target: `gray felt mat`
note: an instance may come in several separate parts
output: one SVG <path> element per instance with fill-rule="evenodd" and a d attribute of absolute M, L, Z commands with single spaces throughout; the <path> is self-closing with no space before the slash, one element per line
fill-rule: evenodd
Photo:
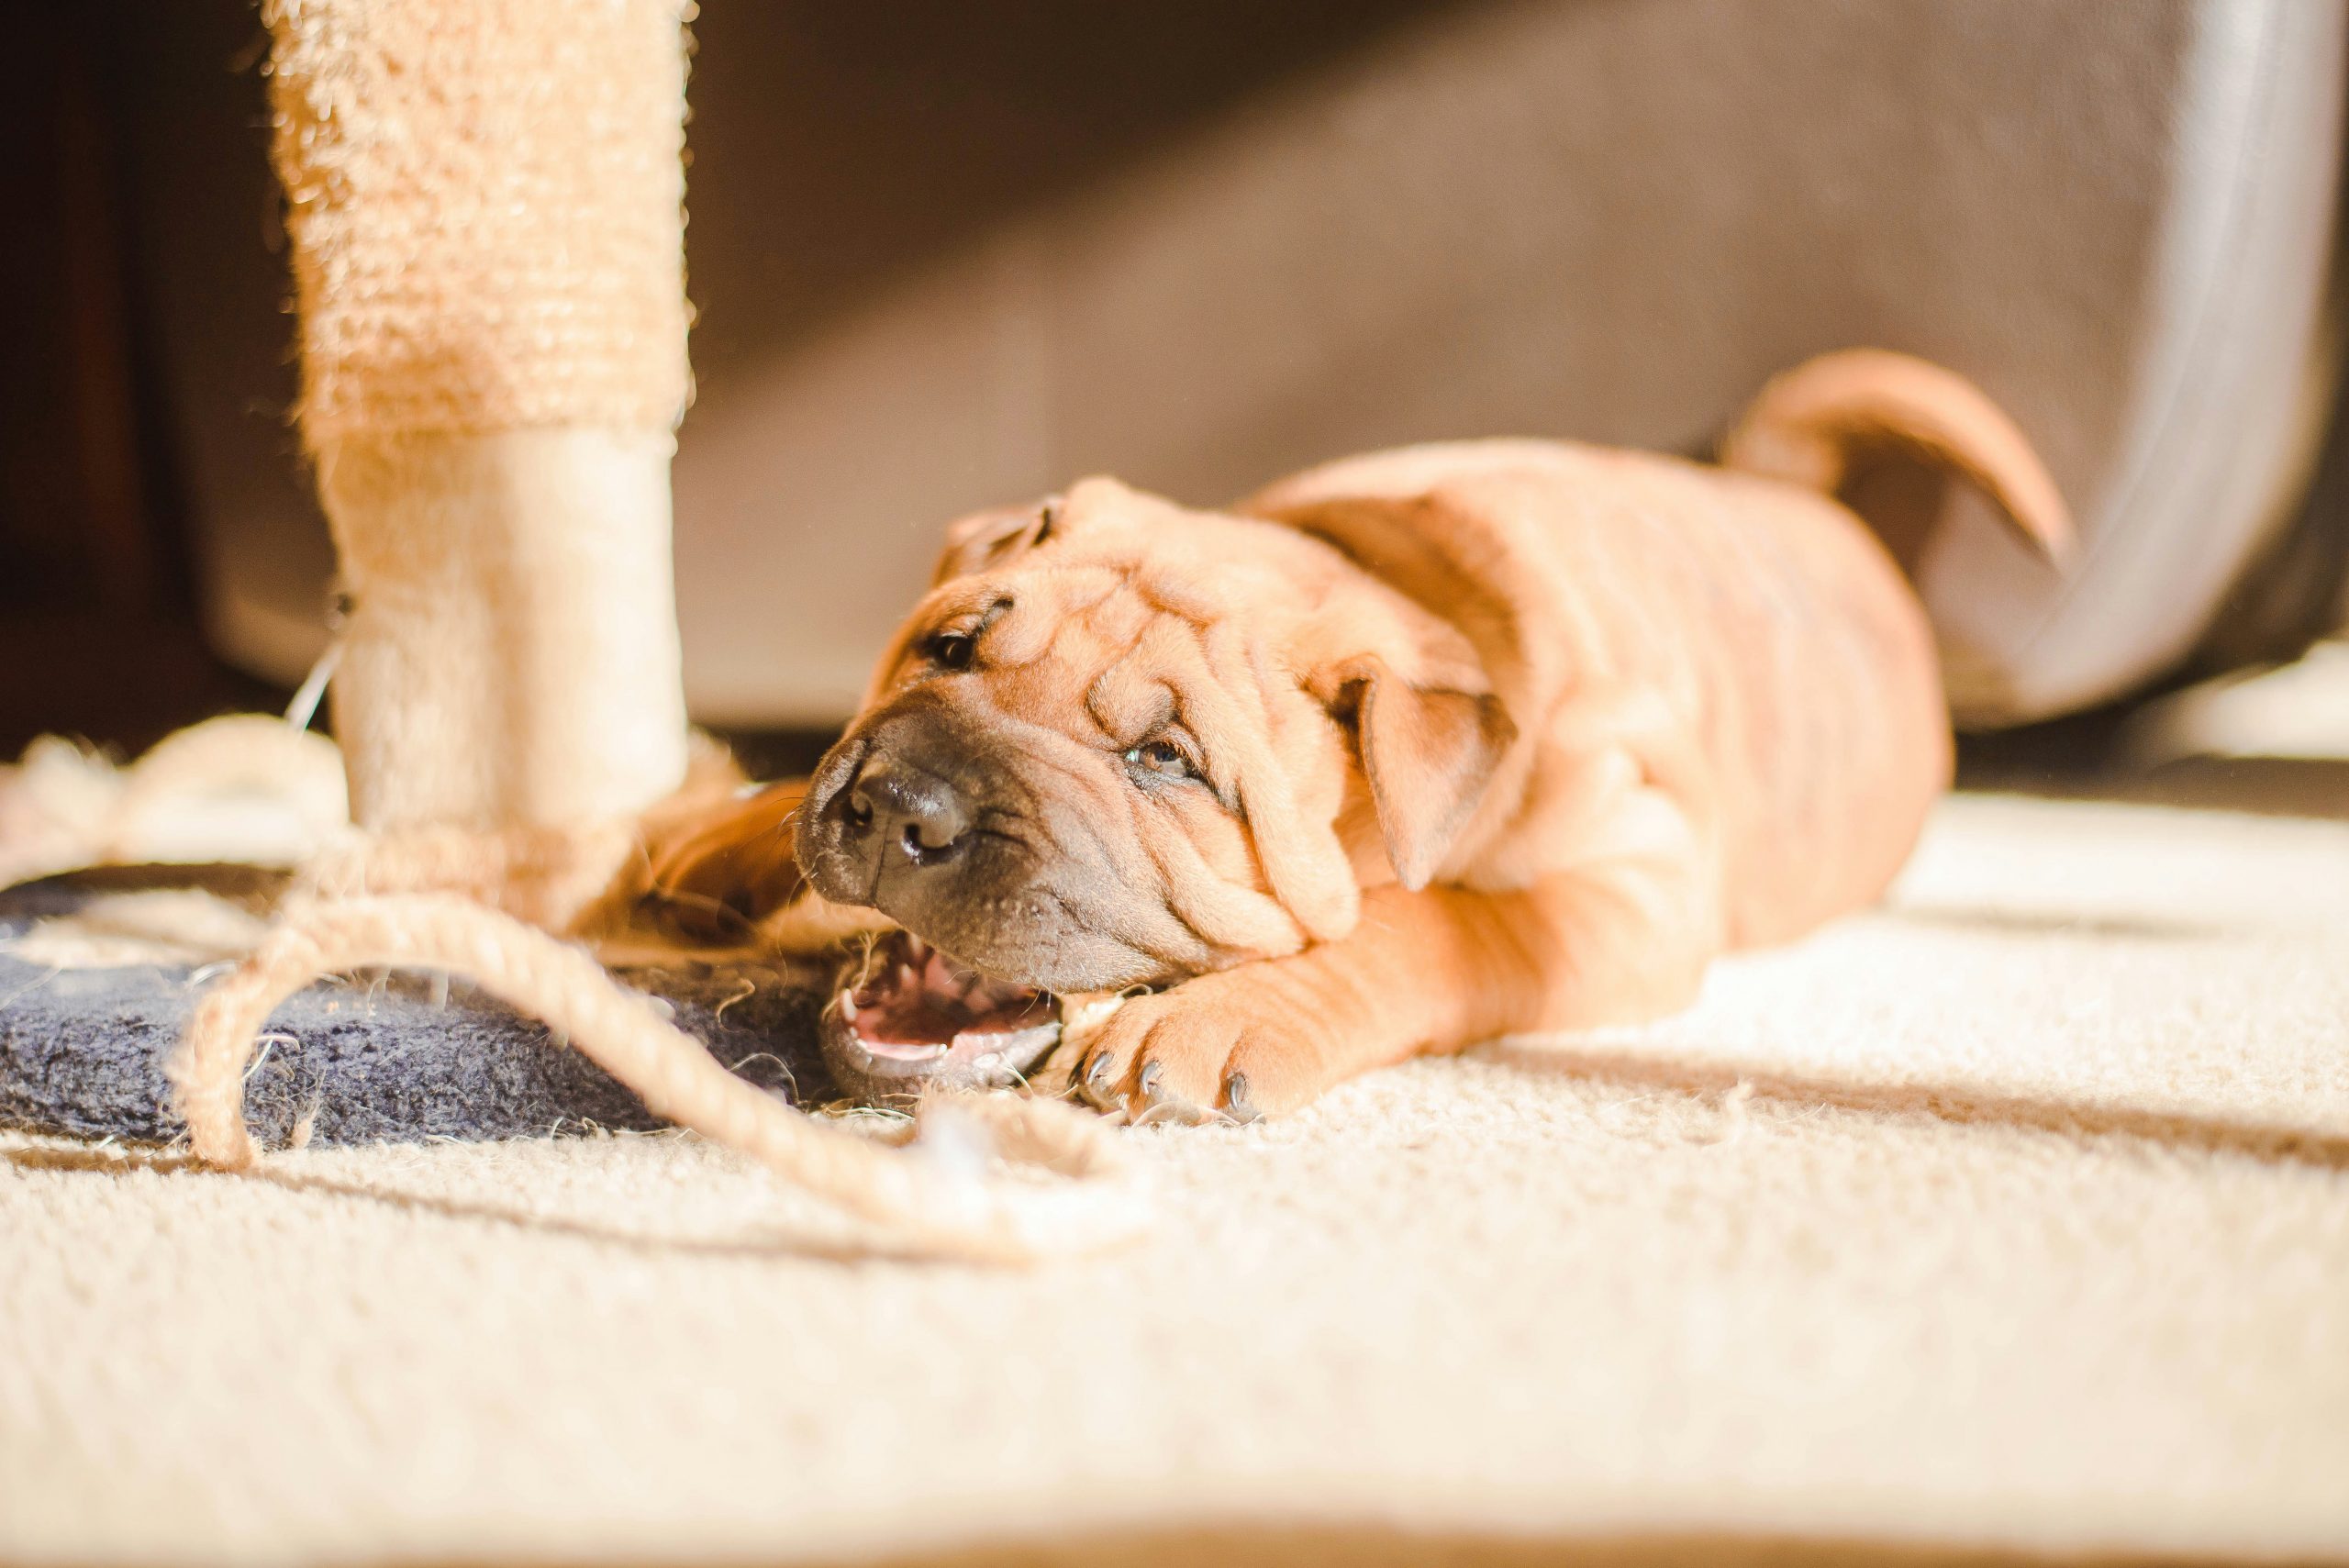
<path fill-rule="evenodd" d="M 494 1140 L 606 1129 L 647 1130 L 662 1125 L 628 1091 L 537 1023 L 459 983 L 440 998 L 427 979 L 376 973 L 315 986 L 284 1003 L 270 1018 L 267 1053 L 247 1078 L 246 1118 L 265 1146 L 282 1143 L 306 1115 L 313 1143 L 339 1145 L 444 1138 Z M 162 1069 L 199 991 L 188 969 L 153 965 L 50 971 L 0 953 L 0 1128 L 165 1142 L 183 1129 L 170 1107 Z M 815 1037 L 821 994 L 812 976 L 777 970 L 690 965 L 628 973 L 627 982 L 671 1002 L 675 1021 L 747 1080 L 805 1104 L 838 1097 Z M 52 878 L 0 891 L 0 942 L 19 935 L 41 917 L 70 912 L 100 890 L 216 883 L 221 871 L 138 869 Z"/>

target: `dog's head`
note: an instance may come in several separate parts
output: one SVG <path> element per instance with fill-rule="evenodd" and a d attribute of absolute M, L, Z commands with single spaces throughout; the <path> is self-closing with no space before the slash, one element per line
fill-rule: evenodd
<path fill-rule="evenodd" d="M 817 771 L 798 826 L 797 856 L 812 885 L 832 902 L 873 906 L 961 962 L 1004 981 L 1069 993 L 1164 982 L 1341 936 L 1356 920 L 1361 887 L 1385 879 L 1426 882 L 1472 814 L 1513 730 L 1462 635 L 1308 533 L 1269 520 L 1191 511 L 1096 478 L 1041 506 L 982 514 L 953 526 L 934 586 L 892 639 L 858 719 Z"/>

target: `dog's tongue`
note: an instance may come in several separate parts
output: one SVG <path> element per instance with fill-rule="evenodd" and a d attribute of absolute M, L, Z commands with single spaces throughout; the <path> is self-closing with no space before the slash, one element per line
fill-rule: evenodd
<path fill-rule="evenodd" d="M 935 950 L 908 936 L 875 949 L 874 971 L 842 993 L 840 1009 L 858 1039 L 874 1051 L 917 1061 L 952 1050 L 961 1035 L 1012 1034 L 1048 1017 L 1048 1005 L 1041 992 L 995 981 L 961 970 Z"/>
<path fill-rule="evenodd" d="M 974 974 L 907 932 L 887 935 L 850 968 L 824 1036 L 828 1057 L 845 1087 L 873 1101 L 901 1097 L 931 1086 L 985 1087 L 1014 1083 L 1049 1051 L 1060 1032 L 1052 1001 L 1044 992 Z"/>

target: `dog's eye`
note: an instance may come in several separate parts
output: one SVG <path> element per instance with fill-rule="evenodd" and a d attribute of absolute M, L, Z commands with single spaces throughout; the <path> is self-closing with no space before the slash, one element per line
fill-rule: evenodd
<path fill-rule="evenodd" d="M 1144 770 L 1153 774 L 1171 779 L 1195 778 L 1196 772 L 1187 756 L 1174 743 L 1163 740 L 1147 742 L 1126 751 L 1124 759 L 1130 766 Z"/>
<path fill-rule="evenodd" d="M 925 655 L 938 667 L 951 671 L 961 671 L 969 668 L 973 661 L 976 639 L 972 634 L 962 632 L 941 632 L 931 636 L 925 644 Z"/>

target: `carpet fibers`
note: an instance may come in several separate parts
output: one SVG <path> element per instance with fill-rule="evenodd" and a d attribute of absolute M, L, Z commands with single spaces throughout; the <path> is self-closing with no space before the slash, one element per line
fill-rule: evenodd
<path fill-rule="evenodd" d="M 1278 1124 L 1130 1133 L 1155 1181 L 1156 1231 L 1131 1250 L 1019 1273 L 893 1262 L 737 1159 L 679 1134 L 294 1152 L 244 1179 L 187 1170 L 170 1153 L 13 1135 L 0 1140 L 0 1562 L 1175 1562 L 1899 1561 L 2349 1558 L 2349 824 L 2123 806 L 1963 796 L 1946 805 L 1892 903 L 1788 950 L 1723 963 L 1694 1012 L 1654 1028 L 1505 1045 L 1373 1076 Z"/>

